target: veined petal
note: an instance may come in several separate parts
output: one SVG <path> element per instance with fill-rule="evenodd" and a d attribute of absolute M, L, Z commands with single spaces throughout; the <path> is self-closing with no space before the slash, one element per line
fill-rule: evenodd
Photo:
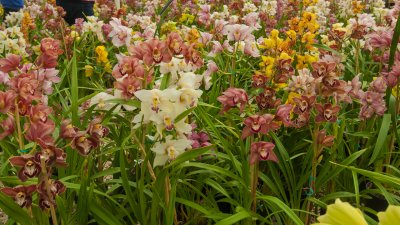
<path fill-rule="evenodd" d="M 322 216 L 318 217 L 318 221 L 322 223 L 326 223 L 332 225 L 350 225 L 348 224 L 357 225 L 368 225 L 363 216 L 360 210 L 355 208 L 348 203 L 346 202 L 342 202 L 340 199 L 336 199 L 335 203 L 328 206 L 326 214 Z"/>
<path fill-rule="evenodd" d="M 154 147 L 150 149 L 158 155 L 162 155 L 165 154 L 165 148 L 164 144 L 163 144 L 159 142 L 158 142 L 153 146 Z"/>
<path fill-rule="evenodd" d="M 176 140 L 174 144 L 173 144 L 177 151 L 184 152 L 187 147 L 188 149 L 191 145 L 193 143 L 189 140 L 185 139 L 178 139 L 180 140 Z"/>
<path fill-rule="evenodd" d="M 152 90 L 138 90 L 140 91 L 136 91 L 134 95 L 141 101 L 144 102 L 150 102 L 152 100 L 152 96 L 153 96 Z"/>
<path fill-rule="evenodd" d="M 166 161 L 167 163 L 168 157 L 167 155 L 166 155 L 156 154 L 153 164 L 153 167 L 165 165 Z"/>
<path fill-rule="evenodd" d="M 400 206 L 396 206 L 390 205 L 385 212 L 379 212 L 377 215 L 379 219 L 379 225 L 393 225 L 399 222 L 400 220 Z"/>

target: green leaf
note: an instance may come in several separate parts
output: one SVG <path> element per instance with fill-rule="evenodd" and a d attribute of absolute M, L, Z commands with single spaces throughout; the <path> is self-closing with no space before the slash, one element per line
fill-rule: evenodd
<path fill-rule="evenodd" d="M 279 199 L 275 197 L 271 196 L 262 196 L 257 198 L 264 200 L 267 202 L 272 203 L 278 207 L 279 209 L 283 210 L 288 217 L 297 225 L 304 225 L 304 224 L 299 217 L 295 214 L 293 210 L 292 210 L 283 202 Z"/>
<path fill-rule="evenodd" d="M 349 169 L 363 175 L 375 180 L 396 185 L 400 187 L 400 178 L 376 172 L 366 170 L 357 168 L 352 166 L 347 166 L 334 163 L 337 165 L 341 167 Z"/>
<path fill-rule="evenodd" d="M 33 224 L 42 225 L 50 225 L 49 214 L 41 209 L 40 208 L 39 206 L 34 205 L 33 204 L 31 209 L 32 211 L 32 216 L 34 220 L 32 222 Z"/>
<path fill-rule="evenodd" d="M 115 174 L 116 173 L 120 173 L 120 168 L 118 167 L 112 167 L 112 168 L 102 171 L 92 176 L 91 178 L 94 179 L 102 177 L 109 175 Z"/>
<path fill-rule="evenodd" d="M 186 110 L 180 114 L 175 118 L 174 123 L 177 123 L 189 115 L 196 107 L 191 107 L 193 108 L 190 108 Z"/>
<path fill-rule="evenodd" d="M 168 165 L 167 164 L 166 168 L 173 167 L 180 164 L 195 158 L 207 152 L 213 147 L 215 147 L 212 145 L 210 146 L 208 146 L 200 148 L 189 150 L 185 152 L 180 155 Z"/>
<path fill-rule="evenodd" d="M 88 161 L 87 158 L 82 166 L 81 181 L 80 185 L 78 203 L 77 203 L 78 223 L 79 225 L 83 225 L 87 224 L 88 220 L 89 211 L 89 207 L 91 199 L 90 200 L 92 190 L 88 191 L 87 187 L 89 183 L 87 165 L 88 167 Z"/>
<path fill-rule="evenodd" d="M 355 194 L 354 193 L 346 192 L 337 191 L 337 192 L 330 193 L 321 197 L 319 200 L 325 203 L 338 198 L 354 198 L 355 196 Z M 309 199 L 311 199 L 310 197 Z"/>
<path fill-rule="evenodd" d="M 360 200 L 359 185 L 358 177 L 356 172 L 354 171 L 352 171 L 353 179 L 354 186 L 356 199 L 356 203 L 358 208 L 360 207 Z"/>
<path fill-rule="evenodd" d="M 337 167 L 333 168 L 333 169 L 327 166 L 320 172 L 320 174 L 316 180 L 316 186 L 317 188 L 321 186 L 333 178 L 335 178 L 340 172 L 344 170 L 344 168 L 342 167 Z M 342 162 L 343 165 L 349 165 L 355 161 L 358 158 L 365 153 L 366 149 L 355 152 L 343 161 Z M 331 162 L 332 164 L 336 164 L 337 163 Z"/>
<path fill-rule="evenodd" d="M 394 31 L 394 33 L 391 44 L 390 48 L 389 63 L 389 72 L 394 63 L 395 55 L 395 54 L 397 50 L 397 46 L 400 38 L 400 17 L 398 17 Z"/>
<path fill-rule="evenodd" d="M 370 165 L 375 162 L 376 158 L 380 155 L 381 155 L 381 150 L 382 150 L 384 145 L 386 142 L 387 137 L 390 126 L 391 120 L 391 115 L 389 114 L 385 114 L 382 121 L 381 126 L 377 139 L 376 144 L 369 162 L 369 166 Z"/>
<path fill-rule="evenodd" d="M 329 51 L 338 55 L 342 55 L 340 53 L 333 49 L 325 45 L 314 43 L 316 44 L 312 44 L 313 46 L 318 48 L 321 49 L 328 51 Z"/>
<path fill-rule="evenodd" d="M 200 205 L 194 202 L 181 198 L 176 198 L 176 202 L 187 206 L 198 211 L 199 212 L 203 214 L 207 217 L 210 218 L 214 218 L 218 219 L 220 217 L 216 217 L 217 212 L 212 212 L 208 210 Z"/>
<path fill-rule="evenodd" d="M 188 162 L 190 163 L 185 163 L 180 165 L 180 167 L 195 167 L 203 169 L 208 172 L 212 172 L 211 171 L 218 173 L 217 174 L 230 177 L 240 183 L 241 185 L 246 186 L 243 179 L 240 177 L 236 175 L 227 169 L 219 167 L 219 166 L 204 163 L 194 162 Z"/>
<path fill-rule="evenodd" d="M 134 211 L 137 217 L 142 216 L 141 214 L 140 216 L 137 210 L 139 210 L 137 208 L 138 204 L 133 194 L 130 186 L 129 185 L 129 181 L 128 174 L 126 170 L 127 169 L 126 166 L 125 162 L 126 158 L 124 149 L 121 149 L 119 154 L 119 164 L 120 162 L 122 184 L 127 196 L 126 197 L 131 207 Z"/>
<path fill-rule="evenodd" d="M 161 81 L 160 90 L 162 90 L 166 89 L 169 83 L 171 76 L 171 74 L 169 73 L 165 74 L 164 74 Z"/>
<path fill-rule="evenodd" d="M 133 106 L 137 108 L 140 108 L 141 104 L 139 100 L 133 99 L 126 100 L 124 99 L 108 99 L 110 100 L 106 100 L 105 102 L 110 103 L 114 103 L 118 104 L 125 105 Z"/>
<path fill-rule="evenodd" d="M 72 58 L 72 62 L 71 67 L 72 67 L 71 80 L 71 102 L 72 120 L 73 124 L 77 126 L 79 123 L 78 106 L 79 108 L 78 101 L 78 92 L 79 88 L 78 83 L 78 71 L 76 59 L 76 54 L 74 54 Z"/>
<path fill-rule="evenodd" d="M 65 224 L 69 223 L 68 222 L 68 209 L 67 211 L 66 206 L 65 199 L 59 196 L 56 196 L 57 210 L 58 211 L 60 216 L 61 216 L 61 221 Z"/>
<path fill-rule="evenodd" d="M 106 208 L 101 206 L 100 204 L 94 203 L 92 204 L 90 204 L 90 211 L 91 211 L 93 216 L 96 218 L 96 222 L 103 225 L 111 225 L 109 224 L 116 225 L 123 225 L 118 218 L 116 218 L 114 214 L 106 209 Z"/>
<path fill-rule="evenodd" d="M 0 207 L 8 216 L 10 218 L 21 224 L 25 225 L 25 224 L 29 225 L 32 224 L 31 221 L 32 220 L 25 210 L 23 209 L 10 198 L 1 192 L 0 193 Z"/>
<path fill-rule="evenodd" d="M 238 222 L 246 218 L 247 218 L 251 217 L 250 213 L 246 211 L 242 210 L 238 212 L 237 213 L 230 216 L 216 223 L 216 225 L 226 225 L 237 224 L 237 222 Z"/>
<path fill-rule="evenodd" d="M 230 199 L 231 198 L 228 192 L 216 181 L 210 178 L 208 178 L 203 182 L 206 184 L 212 187 L 220 193 Z"/>

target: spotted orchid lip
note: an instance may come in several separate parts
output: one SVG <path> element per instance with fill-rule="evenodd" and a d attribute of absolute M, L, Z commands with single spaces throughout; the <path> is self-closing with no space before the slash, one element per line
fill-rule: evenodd
<path fill-rule="evenodd" d="M 160 63 L 161 62 L 163 58 L 162 55 L 158 56 L 153 55 L 153 59 L 156 63 Z"/>
<path fill-rule="evenodd" d="M 252 131 L 257 133 L 258 132 L 261 130 L 261 125 L 257 123 L 258 124 L 253 124 L 251 125 L 251 129 Z"/>
<path fill-rule="evenodd" d="M 269 152 L 267 150 L 263 149 L 261 149 L 259 155 L 262 160 L 267 160 L 269 157 Z"/>

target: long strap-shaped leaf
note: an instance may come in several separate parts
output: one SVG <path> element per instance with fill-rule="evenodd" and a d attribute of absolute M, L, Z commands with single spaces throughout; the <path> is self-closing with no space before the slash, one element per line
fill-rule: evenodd
<path fill-rule="evenodd" d="M 174 0 L 169 0 L 159 13 L 160 19 L 160 20 L 157 25 L 156 32 L 155 31 L 154 36 L 155 38 L 158 33 L 164 20 L 164 15 L 163 15 L 166 10 L 167 10 L 170 5 Z"/>
<path fill-rule="evenodd" d="M 5 195 L 1 192 L 0 193 L 0 207 L 10 218 L 23 225 L 28 225 L 32 224 L 31 221 L 32 220 L 29 216 L 25 210 L 20 207 L 10 198 Z"/>
<path fill-rule="evenodd" d="M 389 62 L 388 67 L 388 71 L 390 71 L 394 63 L 396 53 L 398 44 L 400 37 L 400 17 L 398 17 L 394 31 L 390 48 Z M 400 143 L 400 138 L 399 134 L 397 130 L 397 103 L 398 105 L 397 101 L 395 105 L 396 107 L 393 113 L 392 118 L 393 129 L 397 142 Z M 389 106 L 392 89 L 391 88 L 387 90 L 386 97 L 386 104 Z"/>

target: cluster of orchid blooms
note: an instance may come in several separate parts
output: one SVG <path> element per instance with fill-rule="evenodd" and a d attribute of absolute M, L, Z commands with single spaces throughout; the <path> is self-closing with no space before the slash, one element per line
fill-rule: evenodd
<path fill-rule="evenodd" d="M 134 98 L 140 100 L 141 104 L 140 111 L 133 119 L 134 128 L 149 124 L 155 125 L 157 132 L 153 138 L 158 141 L 151 150 L 156 154 L 153 166 L 163 165 L 169 160 L 173 160 L 187 149 L 209 145 L 208 138 L 204 133 L 197 133 L 193 130 L 193 126 L 189 122 L 188 116 L 176 120 L 178 116 L 196 106 L 202 93 L 199 89 L 202 84 L 208 78 L 204 75 L 199 75 L 194 72 L 203 65 L 203 61 L 195 46 L 185 43 L 181 36 L 177 33 L 171 32 L 165 40 L 153 39 L 128 45 L 128 55 L 118 55 L 118 63 L 114 68 L 112 74 L 115 79 L 115 92 L 119 93 L 118 95 L 127 100 Z M 161 74 L 158 80 L 154 79 L 154 72 L 157 68 Z M 150 83 L 155 88 L 146 90 Z M 127 107 L 126 110 L 133 110 Z"/>
<path fill-rule="evenodd" d="M 14 198 L 20 206 L 29 208 L 32 203 L 32 194 L 37 192 L 39 196 L 39 206 L 43 209 L 49 209 L 55 206 L 55 196 L 65 191 L 65 185 L 61 182 L 51 178 L 54 168 L 67 166 L 66 159 L 67 155 L 63 149 L 58 147 L 63 140 L 82 155 L 86 155 L 100 144 L 100 139 L 109 133 L 107 129 L 101 125 L 101 118 L 96 118 L 92 120 L 86 131 L 80 131 L 71 124 L 70 120 L 65 120 L 60 124 L 56 125 L 52 118 L 54 114 L 53 108 L 48 105 L 48 95 L 53 93 L 53 85 L 61 80 L 57 75 L 59 71 L 55 69 L 59 55 L 63 53 L 60 47 L 60 41 L 50 38 L 46 38 L 41 41 L 39 55 L 34 63 L 22 63 L 22 57 L 14 54 L 8 54 L 6 58 L 0 59 L 0 71 L 2 90 L 0 94 L 0 131 L 0 139 L 9 138 L 19 143 L 19 156 L 13 156 L 9 158 L 9 162 L 18 169 L 17 176 L 23 183 L 31 178 L 38 177 L 38 184 L 26 186 L 6 187 L 1 189 L 2 192 Z M 56 140 L 54 135 L 56 127 L 59 127 L 60 134 Z"/>
<path fill-rule="evenodd" d="M 187 150 L 211 145 L 207 133 L 197 130 L 187 111 L 198 105 L 204 90 L 210 89 L 212 75 L 220 71 L 216 58 L 224 54 L 229 55 L 241 54 L 259 64 L 259 68 L 251 78 L 254 96 L 249 96 L 250 90 L 245 90 L 233 84 L 217 98 L 222 105 L 221 113 L 226 113 L 237 106 L 240 112 L 250 113 L 243 121 L 241 139 L 252 138 L 249 160 L 252 165 L 261 160 L 279 161 L 268 133 L 284 128 L 299 128 L 337 122 L 342 108 L 347 104 L 361 104 L 359 118 L 365 120 L 377 115 L 381 116 L 386 112 L 385 94 L 388 87 L 392 88 L 397 85 L 400 74 L 400 54 L 396 55 L 394 67 L 390 70 L 385 64 L 381 73 L 370 84 L 362 83 L 363 75 L 358 73 L 351 81 L 344 81 L 343 56 L 336 53 L 348 48 L 351 42 L 357 42 L 359 46 L 376 54 L 374 60 L 387 63 L 396 15 L 400 13 L 400 2 L 389 11 L 377 10 L 379 4 L 375 4 L 371 10 L 374 14 L 359 13 L 366 6 L 355 0 L 350 12 L 345 11 L 349 1 L 341 0 L 338 6 L 343 18 L 352 17 L 346 26 L 342 23 L 338 23 L 330 8 L 317 13 L 318 5 L 330 6 L 327 0 L 302 0 L 305 11 L 298 16 L 299 0 L 209 1 L 183 1 L 179 4 L 174 0 L 169 13 L 177 15 L 182 14 L 180 27 L 167 21 L 161 28 L 157 28 L 155 9 L 161 5 L 161 1 L 126 1 L 131 6 L 142 6 L 144 12 L 128 13 L 126 7 L 117 9 L 110 0 L 101 0 L 96 3 L 96 16 L 77 20 L 73 29 L 66 28 L 64 37 L 58 37 L 67 46 L 71 46 L 78 36 L 93 35 L 100 43 L 108 43 L 120 52 L 116 55 L 118 62 L 110 72 L 114 81 L 113 91 L 98 93 L 88 103 L 102 110 L 121 110 L 106 101 L 114 99 L 140 100 L 140 110 L 128 105 L 123 105 L 125 110 L 137 112 L 132 121 L 134 128 L 152 125 L 157 132 L 147 136 L 156 142 L 151 149 L 156 155 L 152 166 L 161 166 Z M 67 119 L 57 125 L 52 120 L 53 110 L 46 99 L 53 91 L 52 85 L 60 81 L 56 68 L 58 56 L 63 53 L 60 41 L 46 37 L 41 42 L 36 62 L 23 64 L 20 56 L 12 54 L 0 60 L 0 139 L 12 136 L 19 144 L 23 155 L 10 157 L 10 164 L 19 168 L 18 175 L 22 182 L 34 177 L 39 177 L 37 185 L 0 189 L 5 193 L 13 197 L 19 205 L 29 207 L 35 192 L 39 193 L 39 204 L 43 209 L 55 205 L 55 196 L 63 192 L 66 187 L 59 181 L 51 179 L 52 169 L 59 166 L 66 166 L 66 154 L 62 148 L 56 146 L 64 142 L 84 156 L 101 145 L 101 139 L 108 134 L 108 129 L 101 124 L 101 117 L 93 119 L 86 130 L 80 130 Z M 32 3 L 25 8 L 29 15 L 14 13 L 8 19 L 9 23 L 19 24 L 18 19 L 28 21 L 27 27 L 35 18 L 44 17 L 47 30 L 57 29 L 63 11 L 47 3 Z M 23 34 L 15 27 L 0 31 L 1 47 L 24 55 L 25 49 L 16 48 L 17 43 L 25 44 Z M 332 146 L 335 138 L 322 129 L 315 136 L 319 156 L 324 148 Z M 104 65 L 108 64 L 107 55 L 103 46 L 96 54 L 105 56 Z M 313 45 L 320 42 L 334 51 L 319 49 Z M 60 136 L 55 141 L 54 132 L 56 125 L 60 127 Z M 35 144 L 25 152 L 24 147 L 27 142 Z M 201 30 L 190 26 L 196 20 Z M 267 33 L 266 37 L 257 37 L 256 33 Z M 282 29 L 274 29 L 278 23 L 282 23 Z M 37 12 L 41 7 L 45 13 L 41 15 Z M 385 15 L 377 20 L 376 13 Z M 13 38 L 2 38 L 12 33 Z M 280 21 L 284 14 L 287 20 Z M 328 20 L 333 26 L 326 26 Z M 195 19 L 189 16 L 196 15 Z"/>

